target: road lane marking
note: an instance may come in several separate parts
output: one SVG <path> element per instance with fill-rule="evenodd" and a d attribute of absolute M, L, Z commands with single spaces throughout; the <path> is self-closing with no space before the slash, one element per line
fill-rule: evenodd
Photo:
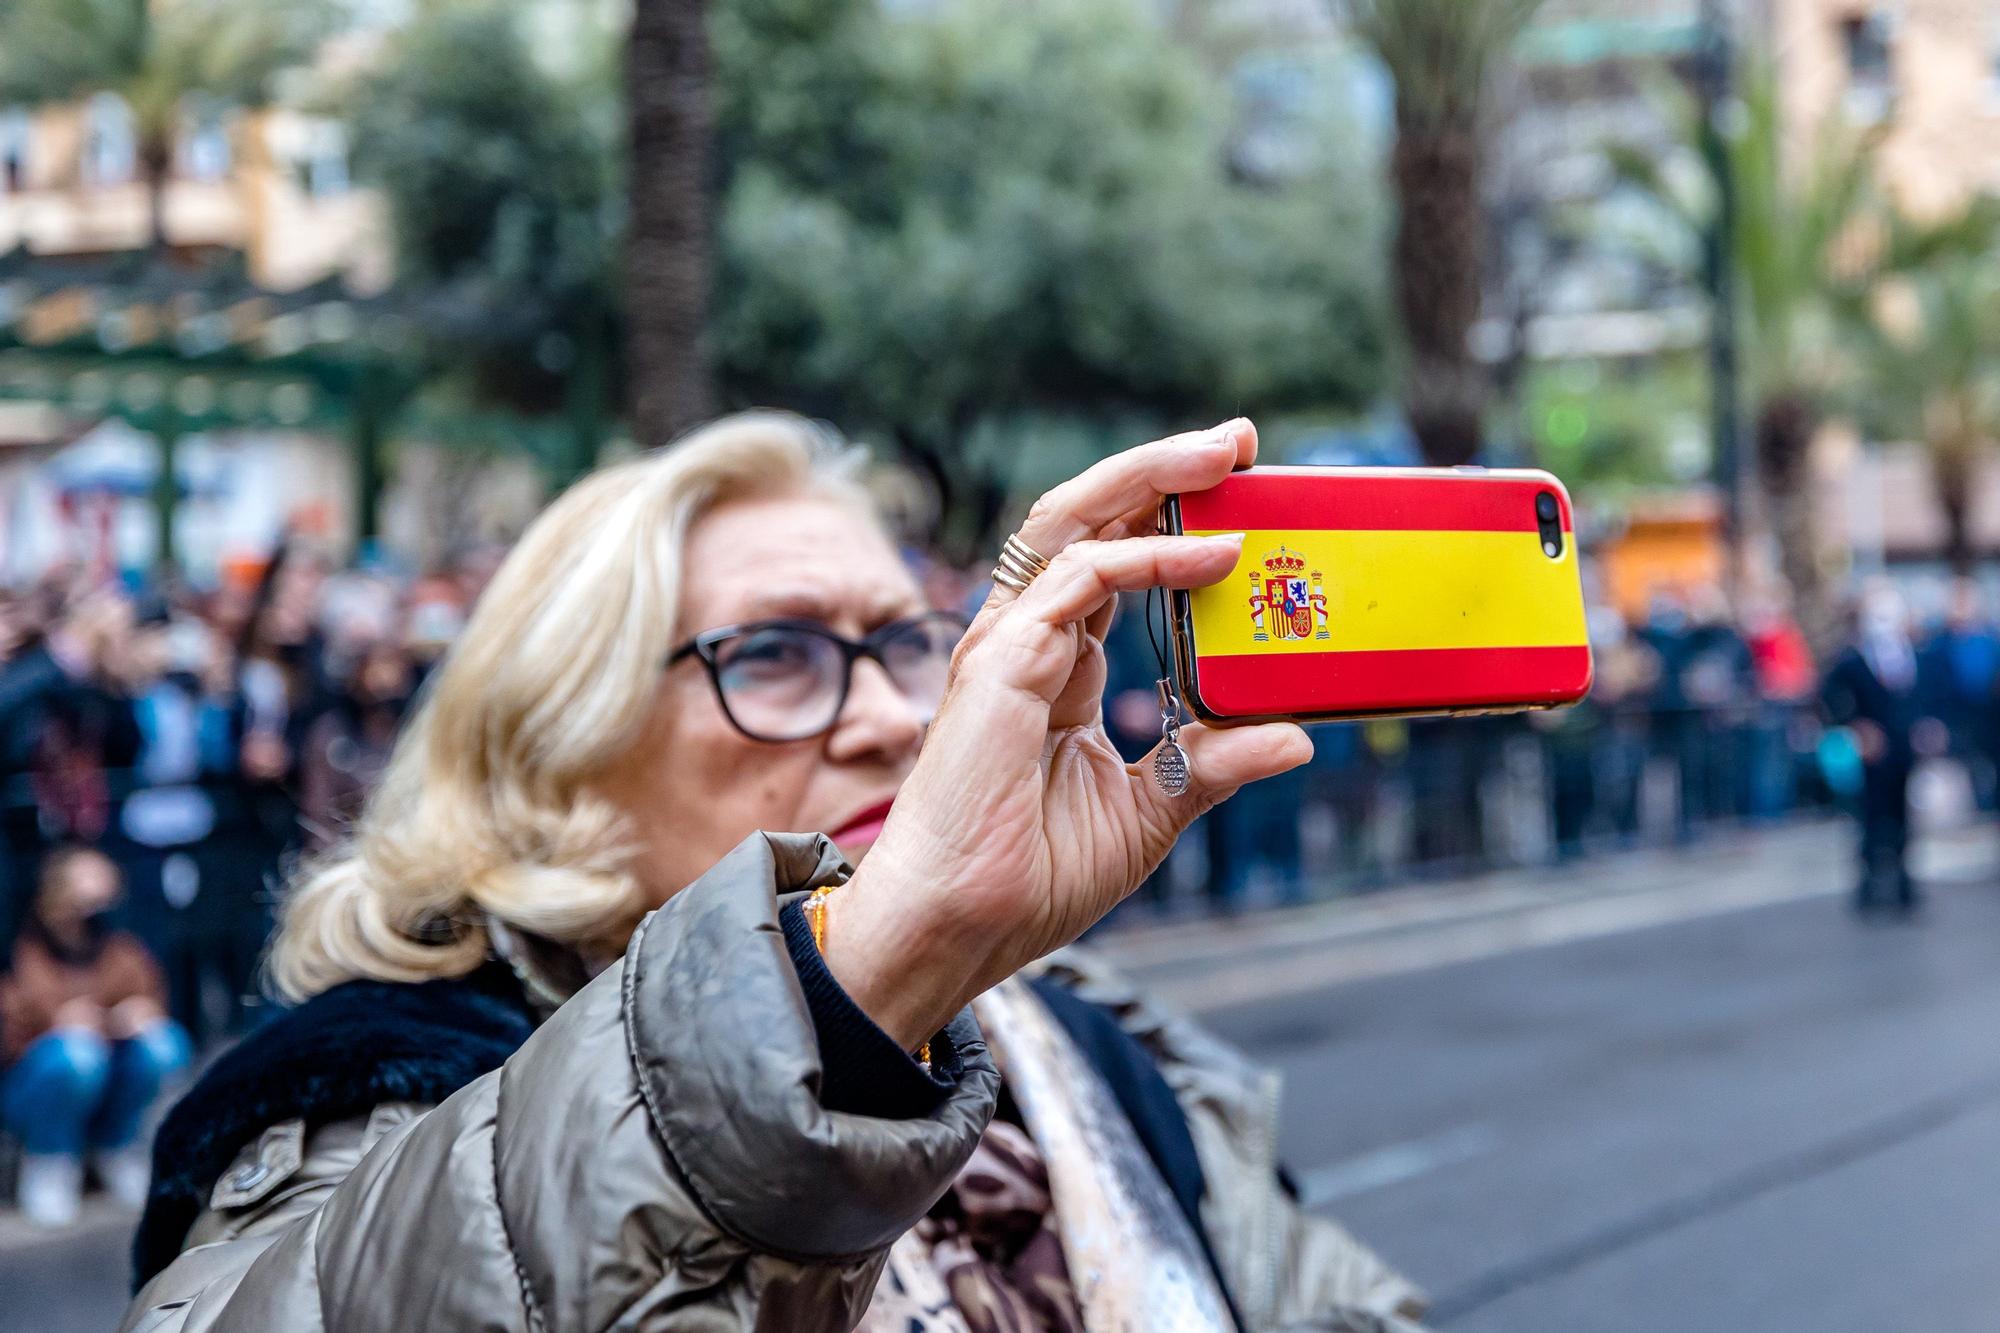
<path fill-rule="evenodd" d="M 1434 1136 L 1397 1143 L 1302 1172 L 1296 1177 L 1301 1207 L 1319 1208 L 1367 1191 L 1411 1180 L 1436 1170 L 1457 1165 L 1491 1151 L 1498 1144 L 1498 1136 L 1488 1124 L 1470 1124 Z"/>

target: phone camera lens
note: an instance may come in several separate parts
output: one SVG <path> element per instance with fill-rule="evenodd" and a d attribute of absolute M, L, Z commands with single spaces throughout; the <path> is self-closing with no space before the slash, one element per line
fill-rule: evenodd
<path fill-rule="evenodd" d="M 1544 491 L 1537 494 L 1535 498 L 1536 525 L 1544 554 L 1553 559 L 1559 559 L 1563 550 L 1563 532 L 1559 518 L 1559 505 L 1554 493 Z"/>

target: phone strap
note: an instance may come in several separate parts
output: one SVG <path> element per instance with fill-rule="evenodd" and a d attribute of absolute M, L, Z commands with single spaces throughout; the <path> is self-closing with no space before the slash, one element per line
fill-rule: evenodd
<path fill-rule="evenodd" d="M 1153 649 L 1161 675 L 1155 682 L 1161 714 L 1162 743 L 1155 751 L 1152 768 L 1155 783 L 1166 796 L 1175 797 L 1185 794 L 1190 787 L 1191 771 L 1189 757 L 1179 742 L 1183 706 L 1168 658 L 1155 624 L 1155 599 L 1164 599 L 1166 595 L 1163 589 L 1153 588 L 1146 593 L 1145 611 L 1148 640 Z"/>

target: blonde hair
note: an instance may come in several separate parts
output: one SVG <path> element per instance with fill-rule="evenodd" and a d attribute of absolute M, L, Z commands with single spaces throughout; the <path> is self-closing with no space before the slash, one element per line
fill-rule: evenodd
<path fill-rule="evenodd" d="M 500 567 L 430 686 L 347 843 L 301 870 L 283 905 L 268 972 L 280 995 L 298 1000 L 357 977 L 401 982 L 464 975 L 489 956 L 491 921 L 568 946 L 622 942 L 647 907 L 628 868 L 631 846 L 619 815 L 589 784 L 640 736 L 676 626 L 685 540 L 696 518 L 718 502 L 747 497 L 819 492 L 863 502 L 854 452 L 800 417 L 754 411 L 718 420 L 667 448 L 601 470 L 572 487 L 539 515 Z"/>

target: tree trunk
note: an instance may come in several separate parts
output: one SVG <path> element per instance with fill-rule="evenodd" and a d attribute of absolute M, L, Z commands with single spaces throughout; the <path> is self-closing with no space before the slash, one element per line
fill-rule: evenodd
<path fill-rule="evenodd" d="M 146 234 L 143 248 L 149 252 L 164 253 L 171 247 L 166 232 L 166 196 L 171 174 L 172 146 L 168 138 L 142 137 L 137 150 L 138 168 L 146 199 Z"/>
<path fill-rule="evenodd" d="M 1478 140 L 1468 112 L 1464 122 L 1436 126 L 1411 123 L 1399 110 L 1398 136 L 1391 160 L 1400 207 L 1393 245 L 1393 281 L 1409 353 L 1404 405 L 1424 462 L 1444 467 L 1469 462 L 1479 450 L 1488 387 L 1483 369 L 1473 360 L 1468 342 L 1481 300 L 1479 240 Z"/>
<path fill-rule="evenodd" d="M 1970 414 L 1959 411 L 1957 404 L 1933 404 L 1927 430 L 1933 487 L 1945 520 L 1945 557 L 1955 575 L 1967 576 L 1973 572 L 1975 554 L 1971 532 L 1972 508 L 1980 441 Z"/>
<path fill-rule="evenodd" d="M 626 60 L 629 127 L 628 342 L 631 425 L 641 447 L 661 446 L 714 413 L 715 395 L 705 336 L 712 281 L 711 180 L 713 121 L 708 85 L 710 64 L 706 0 L 635 0 Z"/>
<path fill-rule="evenodd" d="M 1823 653 L 1831 646 L 1836 626 L 1834 611 L 1827 601 L 1810 469 L 1810 449 L 1820 423 L 1817 409 L 1803 393 L 1780 390 L 1764 400 L 1757 413 L 1757 461 L 1767 515 L 1779 549 L 1781 570 L 1792 591 L 1797 617 L 1810 642 Z"/>

